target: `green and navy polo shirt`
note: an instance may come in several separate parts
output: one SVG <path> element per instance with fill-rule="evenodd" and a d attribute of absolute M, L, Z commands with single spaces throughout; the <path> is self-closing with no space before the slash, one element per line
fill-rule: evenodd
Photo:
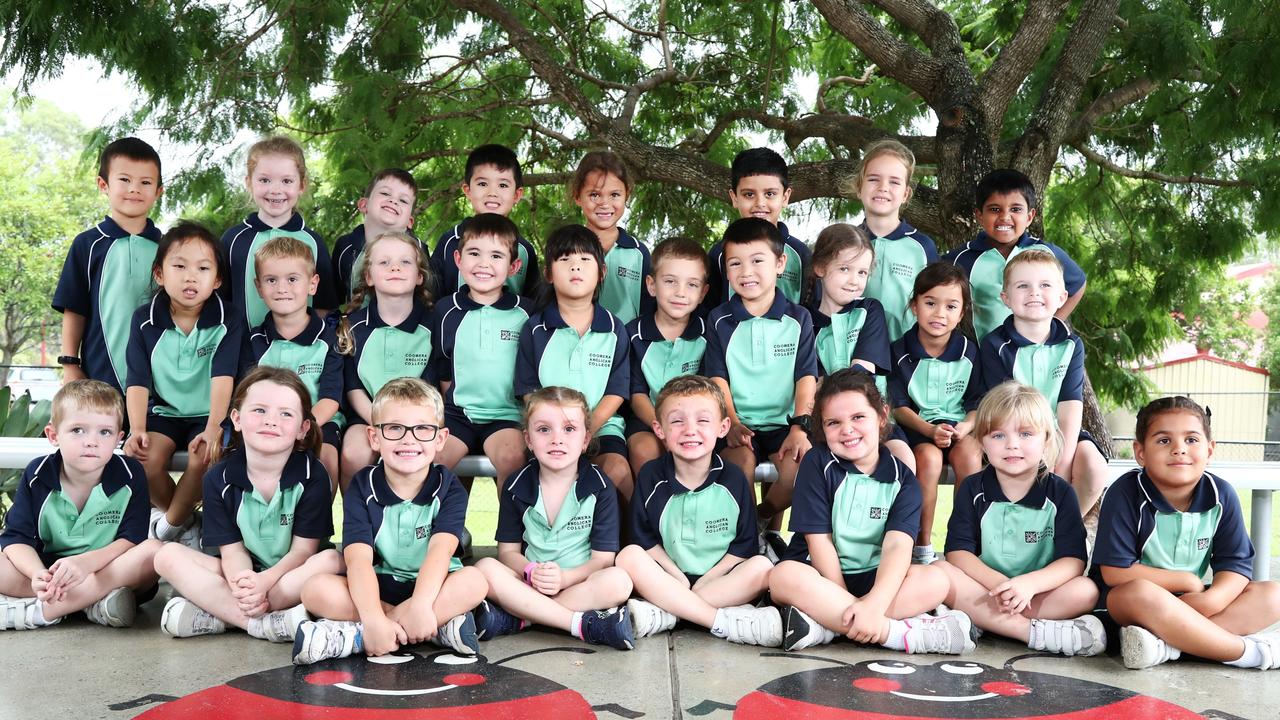
<path fill-rule="evenodd" d="M 439 288 L 438 297 L 464 288 L 465 280 L 460 273 L 454 258 L 454 251 L 459 249 L 463 232 L 470 219 L 469 217 L 446 231 L 440 236 L 430 257 L 430 266 L 435 276 Z M 521 235 L 517 235 L 517 259 L 521 261 L 521 266 L 517 272 L 506 280 L 504 286 L 510 292 L 530 299 L 535 297 L 540 279 L 536 249 L 532 244 Z"/>
<path fill-rule="evenodd" d="M 812 260 L 812 252 L 805 242 L 791 235 L 785 223 L 779 222 L 777 226 L 784 239 L 783 252 L 787 259 L 782 275 L 778 278 L 776 287 L 793 303 L 800 304 L 805 277 Z M 701 306 L 707 312 L 728 301 L 735 294 L 729 282 L 725 264 L 723 242 L 716 242 L 708 252 L 712 275 L 708 278 L 709 290 L 707 298 Z"/>
<path fill-rule="evenodd" d="M 606 272 L 599 296 L 599 304 L 612 313 L 625 324 L 642 315 L 650 315 L 656 310 L 656 301 L 646 290 L 644 278 L 652 273 L 650 250 L 619 226 L 617 241 L 605 256 Z"/>
<path fill-rule="evenodd" d="M 1094 569 L 1103 566 L 1126 568 L 1138 563 L 1161 569 L 1190 572 L 1205 581 L 1218 572 L 1229 571 L 1251 579 L 1254 549 L 1246 530 L 1238 497 L 1231 485 L 1218 476 L 1206 472 L 1198 482 L 1187 511 L 1177 511 L 1143 469 L 1135 469 L 1120 477 L 1105 492 L 1101 507 L 1097 537 L 1092 558 Z M 1100 572 L 1094 578 L 1101 583 Z"/>
<path fill-rule="evenodd" d="M 335 244 L 333 255 L 334 284 L 335 292 L 343 305 L 350 301 L 352 291 L 358 280 L 354 275 L 363 256 L 366 239 L 364 224 L 361 224 L 345 235 L 340 236 Z M 427 247 L 418 239 L 418 244 L 423 253 L 427 253 Z M 412 237 L 412 231 L 406 231 Z"/>
<path fill-rule="evenodd" d="M 1053 318 L 1049 337 L 1043 344 L 1033 343 L 1014 328 L 1014 318 L 1011 316 L 985 338 L 979 351 L 984 392 L 1011 378 L 1038 389 L 1054 408 L 1062 401 L 1082 401 L 1084 380 L 1084 346 L 1082 340 L 1057 318 Z"/>
<path fill-rule="evenodd" d="M 878 568 L 885 535 L 890 531 L 900 531 L 913 539 L 919 532 L 922 497 L 916 478 L 910 470 L 881 447 L 877 464 L 869 476 L 851 462 L 835 457 L 824 444 L 817 444 L 802 459 L 797 475 L 789 526 L 793 534 L 784 558 L 809 563 L 810 559 L 806 534 L 830 534 L 839 558 L 843 574 L 854 574 Z"/>
<path fill-rule="evenodd" d="M 205 547 L 220 547 L 241 543 L 251 556 L 256 567 L 267 568 L 275 565 L 290 551 L 294 536 L 324 540 L 333 534 L 330 479 L 322 464 L 308 452 L 298 451 L 291 454 L 283 470 L 275 492 L 269 501 L 254 487 L 247 474 L 247 460 L 244 451 L 236 450 L 208 470 L 203 479 L 203 516 L 202 541 Z"/>
<path fill-rule="evenodd" d="M 645 464 L 638 476 L 631 511 L 633 541 L 646 551 L 660 544 L 684 574 L 703 575 L 727 555 L 745 559 L 758 554 L 758 544 L 755 501 L 751 486 L 738 466 L 724 463 L 719 455 L 713 455 L 707 477 L 698 488 L 691 490 L 677 479 L 674 460 L 669 453 Z"/>
<path fill-rule="evenodd" d="M 358 471 L 343 498 L 343 548 L 365 543 L 374 549 L 374 572 L 390 576 L 401 582 L 414 582 L 426 558 L 430 540 L 435 534 L 448 533 L 460 539 L 464 528 L 468 498 L 465 490 L 454 473 L 441 465 L 432 465 L 418 494 L 410 499 L 401 498 L 389 486 L 382 463 Z M 453 572 L 463 567 L 459 558 L 450 559 L 449 571 Z"/>
<path fill-rule="evenodd" d="M 499 543 L 521 543 L 522 552 L 531 562 L 555 562 L 563 569 L 575 568 L 587 562 L 593 551 L 617 552 L 620 546 L 619 541 L 620 522 L 616 489 L 600 470 L 583 456 L 579 461 L 577 479 L 566 495 L 555 518 L 549 518 L 544 505 L 539 478 L 540 467 L 535 459 L 505 480 L 499 499 L 499 512 L 495 540 Z"/>
<path fill-rule="evenodd" d="M 1075 558 L 1087 562 L 1085 532 L 1075 491 L 1064 479 L 1051 473 L 1033 482 L 1027 494 L 1016 502 L 1009 500 L 1002 489 L 994 469 L 990 466 L 964 480 L 957 490 L 952 514 L 948 524 L 945 551 L 966 551 L 975 555 L 987 566 L 1011 578 L 1038 570 L 1061 558 Z"/>
<path fill-rule="evenodd" d="M 335 331 L 322 319 L 309 310 L 309 319 L 307 327 L 293 338 L 283 338 L 278 332 L 272 315 L 268 314 L 261 325 L 250 332 L 241 364 L 242 374 L 257 365 L 289 369 L 296 373 L 309 389 L 313 405 L 321 400 L 333 400 L 341 404 L 343 400 L 343 357 L 337 352 Z M 341 425 L 343 421 L 340 414 L 333 419 Z"/>
<path fill-rule="evenodd" d="M 735 296 L 708 316 L 707 350 L 703 360 L 707 376 L 724 379 L 730 386 L 733 402 L 740 422 L 754 430 L 785 427 L 789 416 L 794 414 L 795 384 L 805 376 L 817 376 L 818 371 L 812 322 L 808 311 L 790 301 L 781 292 L 775 292 L 773 303 L 764 315 L 756 317 L 749 313 L 739 296 Z"/>
<path fill-rule="evenodd" d="M 86 318 L 80 353 L 82 368 L 88 378 L 103 381 L 122 391 L 127 380 L 127 350 L 132 312 L 147 301 L 152 285 L 152 267 L 162 232 L 148 219 L 141 235 L 132 235 L 123 229 L 110 217 L 75 237 L 69 250 L 52 299 L 52 308 L 60 312 L 70 311 Z"/>
<path fill-rule="evenodd" d="M 254 285 L 256 274 L 255 254 L 262 245 L 276 237 L 286 236 L 295 238 L 307 245 L 313 252 L 319 283 L 316 293 L 308 302 L 316 308 L 330 311 L 338 309 L 338 298 L 334 286 L 329 251 L 322 238 L 306 225 L 301 215 L 295 212 L 282 227 L 272 228 L 261 221 L 256 212 L 250 214 L 244 222 L 226 231 L 221 239 L 230 273 L 232 300 L 235 307 L 242 310 L 246 328 L 259 326 L 269 311 Z"/>
<path fill-rule="evenodd" d="M 824 377 L 837 371 L 852 366 L 854 360 L 862 360 L 874 364 L 877 375 L 887 375 L 891 369 L 890 352 L 890 336 L 887 331 L 885 314 L 879 301 L 869 297 L 854 300 L 842 308 L 833 316 L 827 316 L 818 309 L 816 301 L 809 309 L 814 328 L 819 377 Z"/>
<path fill-rule="evenodd" d="M 20 480 L 0 538 L 0 548 L 18 544 L 31 546 L 47 567 L 60 557 L 74 556 L 102 548 L 121 538 L 137 545 L 147 539 L 150 512 L 148 486 L 144 470 L 137 460 L 114 454 L 104 468 L 100 482 L 93 488 L 81 510 L 63 491 L 61 482 L 62 456 L 58 451 L 30 461 Z"/>
<path fill-rule="evenodd" d="M 553 386 L 566 386 L 582 392 L 592 409 L 607 395 L 616 396 L 625 401 L 630 396 L 629 347 L 624 326 L 615 316 L 600 305 L 596 305 L 592 322 L 587 332 L 581 336 L 562 319 L 556 302 L 530 317 L 520 334 L 515 371 L 515 395 L 522 396 L 542 387 Z M 623 420 L 616 414 L 594 432 L 598 436 L 623 437 Z"/>
<path fill-rule="evenodd" d="M 215 293 L 205 303 L 190 335 L 175 325 L 170 310 L 170 299 L 164 290 L 159 290 L 149 303 L 137 308 L 133 316 L 128 352 L 128 370 L 127 387 L 143 387 L 149 391 L 149 413 L 165 417 L 196 418 L 209 415 L 212 377 L 236 377 L 243 341 L 243 322 L 238 313 Z"/>
<path fill-rule="evenodd" d="M 877 236 L 864 222 L 862 227 L 873 240 L 874 262 L 864 291 L 866 297 L 878 300 L 883 305 L 890 342 L 900 338 L 916 320 L 908 306 L 913 289 L 915 277 L 926 265 L 939 259 L 935 242 L 928 235 L 903 221 L 886 236 Z"/>
<path fill-rule="evenodd" d="M 994 246 L 985 232 L 979 232 L 978 236 L 966 244 L 947 253 L 942 259 L 963 269 L 970 281 L 974 306 L 973 319 L 976 337 L 982 339 L 1001 324 L 1011 313 L 1000 297 L 1003 287 L 1004 268 L 1010 258 L 1032 246 L 1050 249 L 1063 265 L 1065 288 L 1069 295 L 1074 295 L 1084 286 L 1086 279 L 1085 273 L 1062 248 L 1026 233 L 1014 244 L 1007 258 Z"/>
<path fill-rule="evenodd" d="M 658 394 L 668 381 L 676 377 L 700 373 L 706 348 L 705 322 L 695 314 L 688 317 L 685 329 L 678 338 L 667 340 L 657 326 L 656 316 L 651 314 L 637 318 L 627 325 L 626 332 L 630 340 L 630 395 L 644 395 L 655 403 Z"/>
<path fill-rule="evenodd" d="M 928 354 L 919 338 L 919 327 L 913 324 L 903 336 L 892 345 L 891 354 L 894 359 L 893 370 L 889 380 L 890 403 L 893 408 L 906 407 L 914 411 L 925 421 L 933 423 L 943 420 L 960 423 L 967 413 L 976 409 L 983 392 L 976 344 L 958 331 L 953 331 L 942 354 L 936 358 Z"/>
<path fill-rule="evenodd" d="M 344 358 L 344 387 L 346 391 L 363 390 L 372 398 L 389 381 L 403 377 L 420 377 L 431 385 L 436 385 L 438 370 L 431 361 L 432 347 L 432 334 L 430 328 L 430 311 L 415 298 L 413 307 L 406 319 L 396 326 L 385 325 L 379 313 L 375 296 L 368 306 L 348 314 L 349 329 L 354 342 L 353 351 Z"/>
<path fill-rule="evenodd" d="M 470 297 L 466 285 L 437 303 L 431 319 L 432 339 L 440 380 L 452 382 L 445 396 L 445 404 L 460 410 L 471 423 L 480 424 L 501 420 L 517 422 L 521 419 L 521 408 L 514 391 L 515 366 L 520 338 L 531 313 L 529 300 L 506 290 L 492 305 L 481 305 Z"/>

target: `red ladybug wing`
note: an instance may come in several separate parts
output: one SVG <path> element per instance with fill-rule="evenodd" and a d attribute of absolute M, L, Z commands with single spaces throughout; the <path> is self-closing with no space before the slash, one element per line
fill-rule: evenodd
<path fill-rule="evenodd" d="M 946 707 L 940 707 L 940 714 L 932 717 L 891 715 L 880 713 L 822 706 L 777 696 L 755 690 L 739 701 L 733 716 L 735 720 L 776 720 L 781 717 L 790 720 L 947 720 Z M 1201 715 L 1159 699 L 1145 696 L 1132 696 L 1121 701 L 1090 709 L 1058 714 L 1037 715 L 1032 717 L 1044 720 L 1114 720 L 1118 718 L 1142 718 L 1146 720 L 1203 720 Z M 994 714 L 989 720 L 1031 720 L 1031 717 L 1013 718 Z"/>

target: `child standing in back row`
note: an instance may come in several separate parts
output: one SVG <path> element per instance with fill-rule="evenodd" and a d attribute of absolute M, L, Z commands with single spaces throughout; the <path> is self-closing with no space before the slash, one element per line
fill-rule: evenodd
<path fill-rule="evenodd" d="M 389 232 L 411 233 L 414 222 L 414 212 L 417 193 L 416 179 L 407 171 L 396 167 L 377 171 L 357 204 L 357 210 L 363 217 L 363 222 L 349 233 L 338 238 L 334 246 L 333 261 L 335 275 L 334 286 L 342 304 L 348 303 L 359 279 L 355 274 L 361 265 L 367 241 Z"/>
<path fill-rule="evenodd" d="M 642 315 L 653 313 L 654 298 L 645 292 L 645 278 L 652 272 L 649 249 L 619 226 L 633 188 L 631 177 L 621 158 L 611 152 L 597 151 L 586 154 L 579 164 L 568 187 L 569 195 L 582 211 L 585 225 L 597 236 L 602 248 L 606 270 L 600 289 L 599 304 L 626 324 Z"/>

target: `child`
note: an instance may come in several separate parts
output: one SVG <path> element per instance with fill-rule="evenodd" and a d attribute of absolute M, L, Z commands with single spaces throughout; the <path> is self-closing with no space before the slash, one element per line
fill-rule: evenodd
<path fill-rule="evenodd" d="M 203 479 L 203 546 L 218 549 L 219 558 L 171 542 L 155 556 L 156 570 L 179 592 L 164 607 L 160 623 L 163 633 L 177 638 L 226 632 L 227 625 L 235 625 L 253 637 L 274 642 L 292 642 L 298 625 L 308 618 L 299 598 L 304 583 L 317 574 L 342 572 L 342 560 L 334 549 L 319 550 L 320 544 L 333 534 L 330 481 L 322 464 L 311 454 L 320 446 L 320 434 L 312 419 L 310 390 L 291 370 L 262 365 L 248 373 L 238 386 L 229 411 L 233 430 L 228 454 Z"/>
<path fill-rule="evenodd" d="M 904 431 L 915 457 L 917 477 L 922 495 L 920 530 L 912 556 L 913 562 L 928 564 L 937 557 L 931 541 L 938 486 L 946 463 L 950 464 L 961 479 L 981 470 L 980 446 L 970 438 L 982 388 L 977 345 L 959 330 L 970 309 L 969 285 L 962 271 L 950 264 L 938 262 L 929 264 L 916 277 L 908 306 L 917 320 L 890 349 L 895 365 L 889 383 L 893 416 Z"/>
<path fill-rule="evenodd" d="M 876 261 L 867 280 L 865 292 L 868 297 L 878 300 L 883 307 L 890 341 L 900 338 L 915 321 L 908 309 L 908 300 L 915 276 L 928 264 L 939 259 L 935 243 L 928 235 L 918 230 L 900 218 L 901 209 L 911 198 L 915 158 L 913 153 L 899 141 L 887 139 L 873 142 L 864 148 L 858 171 L 850 187 L 842 188 L 846 194 L 858 197 L 864 208 L 863 228 L 873 239 Z"/>
<path fill-rule="evenodd" d="M 707 294 L 708 260 L 704 249 L 694 240 L 674 236 L 658 244 L 653 253 L 653 274 L 645 278 L 647 291 L 656 301 L 656 311 L 651 315 L 642 315 L 628 324 L 626 332 L 630 339 L 631 392 L 630 401 L 631 412 L 627 419 L 627 443 L 632 473 L 636 477 L 644 465 L 658 457 L 662 451 L 659 441 L 651 430 L 656 422 L 655 403 L 657 394 L 671 378 L 700 372 L 706 345 L 704 320 L 695 312 Z"/>
<path fill-rule="evenodd" d="M 973 650 L 968 617 L 957 611 L 937 617 L 923 614 L 943 601 L 950 589 L 946 573 L 938 567 L 910 564 L 910 548 L 919 528 L 920 494 L 913 474 L 891 455 L 880 450 L 888 412 L 871 376 L 846 368 L 827 377 L 817 392 L 813 430 L 820 443 L 806 454 L 797 480 L 795 504 L 791 516 L 792 539 L 784 560 L 770 574 L 771 597 L 784 607 L 784 650 L 791 651 L 831 642 L 837 635 L 910 653 L 960 653 Z"/>
<path fill-rule="evenodd" d="M 619 226 L 633 188 L 632 181 L 626 167 L 617 155 L 606 151 L 596 151 L 585 154 L 568 186 L 569 195 L 582 211 L 585 224 L 598 238 L 602 248 L 607 269 L 600 290 L 599 304 L 626 324 L 642 315 L 650 315 L 654 308 L 654 299 L 645 292 L 644 280 L 651 272 L 650 250 Z"/>
<path fill-rule="evenodd" d="M 453 558 L 466 515 L 467 497 L 454 473 L 432 462 L 447 440 L 441 397 L 436 390 L 418 378 L 398 378 L 383 385 L 372 402 L 372 426 L 366 426 L 368 441 L 381 458 L 379 464 L 363 468 L 353 480 L 353 490 L 344 495 L 343 553 L 347 575 L 315 575 L 303 588 L 302 599 L 307 611 L 327 619 L 300 625 L 294 643 L 294 664 L 306 664 L 362 652 L 374 657 L 392 652 L 402 646 L 429 641 L 463 655 L 476 655 L 479 647 L 471 609 L 483 600 L 488 589 L 480 572 Z"/>
<path fill-rule="evenodd" d="M 1001 297 L 1013 314 L 983 340 L 980 351 L 983 385 L 989 388 L 1011 378 L 1038 389 L 1055 409 L 1059 427 L 1066 442 L 1053 472 L 1069 481 L 1076 490 L 1081 510 L 1092 518 L 1097 516 L 1095 506 L 1102 492 L 1106 475 L 1106 461 L 1090 434 L 1081 429 L 1083 413 L 1084 344 L 1057 315 L 1068 298 L 1063 285 L 1063 271 L 1057 255 L 1044 248 L 1028 248 L 1012 258 L 1004 268 L 1004 288 Z"/>
<path fill-rule="evenodd" d="M 761 218 L 744 218 L 729 224 L 722 241 L 727 276 L 734 289 L 734 296 L 708 316 L 709 331 L 704 362 L 706 372 L 725 394 L 731 425 L 723 458 L 739 467 L 747 478 L 753 478 L 757 464 L 768 459 L 777 468 L 778 480 L 764 495 L 758 509 L 762 532 L 764 550 L 776 558 L 786 549 L 779 532 L 783 512 L 789 507 L 799 461 L 811 446 L 807 430 L 816 385 L 817 365 L 813 328 L 809 313 L 786 298 L 775 286 L 787 263 L 782 235 L 777 226 Z"/>
<path fill-rule="evenodd" d="M 980 341 L 990 332 L 998 327 L 1011 312 L 1001 300 L 1004 268 L 1008 260 L 1029 247 L 1042 247 L 1048 249 L 1057 257 L 1064 270 L 1064 282 L 1069 296 L 1056 312 L 1056 317 L 1065 320 L 1079 303 L 1086 285 L 1086 278 L 1083 271 L 1062 248 L 1030 235 L 1027 230 L 1036 217 L 1037 194 L 1031 180 L 1018 170 L 998 169 L 987 174 L 979 183 L 976 190 L 975 216 L 982 229 L 974 240 L 947 253 L 942 259 L 963 268 L 973 289 L 975 337 Z"/>
<path fill-rule="evenodd" d="M 782 238 L 785 261 L 776 286 L 791 303 L 800 303 L 804 280 L 809 275 L 810 250 L 804 242 L 791 235 L 786 225 L 780 221 L 780 213 L 789 201 L 791 192 L 787 162 L 775 151 L 762 147 L 741 151 L 734 159 L 731 166 L 731 183 L 729 199 L 741 218 L 760 218 L 776 226 Z M 707 303 L 708 310 L 726 302 L 736 290 L 729 279 L 726 269 L 727 258 L 723 243 L 715 243 L 709 252 L 711 268 L 710 292 Z"/>
<path fill-rule="evenodd" d="M 390 380 L 403 377 L 420 377 L 433 385 L 437 378 L 437 367 L 430 362 L 431 334 L 429 320 L 432 307 L 427 257 L 416 240 L 407 234 L 392 232 L 378 236 L 367 244 L 357 283 L 347 308 L 348 314 L 340 320 L 337 331 L 338 351 L 344 355 L 344 385 L 350 410 L 349 425 L 343 437 L 340 483 L 344 493 L 354 473 L 375 460 L 376 451 L 370 443 L 371 398 Z"/>
<path fill-rule="evenodd" d="M 751 484 L 736 466 L 724 463 L 714 451 L 715 442 L 729 431 L 729 422 L 723 393 L 709 378 L 687 374 L 670 380 L 658 394 L 655 430 L 669 453 L 647 464 L 638 477 L 637 490 L 642 501 L 632 505 L 632 526 L 636 544 L 625 547 L 618 556 L 618 566 L 627 572 L 643 600 L 632 600 L 627 604 L 638 638 L 673 628 L 679 617 L 709 628 L 714 636 L 734 642 L 777 648 L 782 642 L 781 616 L 773 606 L 755 608 L 750 605 L 768 590 L 769 560 L 758 554 L 756 518 Z"/>
<path fill-rule="evenodd" d="M 530 318 L 520 334 L 516 364 L 515 393 L 520 397 L 544 386 L 566 386 L 583 393 L 589 404 L 588 429 L 596 439 L 597 451 L 590 461 L 600 466 L 618 490 L 624 509 L 632 496 L 632 480 L 623 433 L 623 421 L 617 413 L 629 391 L 629 346 L 622 322 L 597 302 L 606 268 L 600 242 L 592 232 L 582 225 L 568 225 L 551 232 L 545 247 L 546 279 L 554 295 L 546 306 Z"/>
<path fill-rule="evenodd" d="M 498 213 L 479 213 L 465 224 L 452 261 L 464 283 L 461 289 L 443 298 L 436 306 L 430 322 L 435 360 L 444 390 L 445 420 L 449 435 L 438 462 L 451 470 L 467 454 L 483 453 L 492 461 L 498 481 L 517 471 L 525 462 L 525 448 L 519 428 L 520 408 L 513 388 L 519 338 L 531 314 L 530 301 L 510 291 L 504 283 L 522 266 L 518 256 L 519 232 L 511 221 Z"/>
<path fill-rule="evenodd" d="M 357 204 L 357 209 L 364 221 L 349 233 L 338 238 L 333 251 L 334 283 L 338 295 L 343 303 L 349 302 L 358 277 L 353 276 L 362 260 L 367 239 L 391 232 L 409 233 L 414 223 L 414 208 L 417 192 L 416 180 L 410 172 L 398 168 L 386 168 L 375 174 Z"/>
<path fill-rule="evenodd" d="M 467 157 L 461 188 L 475 214 L 492 213 L 507 217 L 523 195 L 524 189 L 520 164 L 514 152 L 502 145 L 490 144 L 475 148 Z M 439 295 L 444 296 L 461 288 L 466 279 L 459 273 L 455 255 L 466 226 L 471 220 L 466 219 L 441 235 L 431 256 L 431 267 L 438 283 Z M 512 263 L 514 271 L 504 282 L 510 293 L 533 299 L 540 281 L 536 251 L 532 243 L 517 234 L 517 258 Z"/>
<path fill-rule="evenodd" d="M 1280 669 L 1280 631 L 1261 632 L 1280 620 L 1280 583 L 1251 581 L 1253 548 L 1245 529 L 1238 497 L 1229 483 L 1204 470 L 1214 451 L 1207 412 L 1187 397 L 1153 400 L 1138 413 L 1133 449 L 1139 468 L 1117 479 L 1105 496 L 1092 560 L 1103 595 L 1102 603 L 1121 628 L 1121 648 L 1125 666 L 1136 670 L 1178 658 L 1184 652 L 1239 667 Z"/>
<path fill-rule="evenodd" d="M 523 411 L 525 440 L 535 459 L 503 482 L 499 505 L 497 558 L 482 558 L 476 565 L 489 583 L 488 600 L 477 611 L 477 627 L 482 640 L 521 630 L 531 622 L 564 630 L 587 642 L 629 651 L 635 644 L 629 613 L 622 605 L 631 594 L 632 584 L 626 572 L 612 565 L 619 546 L 619 512 L 614 487 L 584 455 L 591 440 L 586 397 L 577 390 L 551 386 L 527 394 Z"/>
<path fill-rule="evenodd" d="M 1075 494 L 1064 480 L 1050 471 L 1060 447 L 1055 418 L 1043 396 L 1033 388 L 1009 380 L 988 392 L 977 409 L 975 432 L 990 463 L 982 472 L 969 478 L 958 488 L 946 538 L 946 561 L 938 564 L 948 575 L 952 585 L 945 604 L 963 610 L 980 628 L 1028 643 L 1030 649 L 1073 655 L 1095 656 L 1106 648 L 1106 636 L 1101 622 L 1090 613 L 1098 597 L 1097 588 L 1083 574 L 1087 558 L 1084 530 Z"/>
<path fill-rule="evenodd" d="M 24 630 L 54 624 L 66 615 L 83 609 L 89 620 L 108 627 L 127 627 L 133 625 L 139 593 L 144 601 L 155 593 L 158 580 L 152 561 L 161 543 L 147 539 L 148 492 L 143 471 L 137 460 L 113 454 L 122 436 L 123 414 L 119 392 L 102 381 L 80 379 L 65 384 L 53 398 L 51 420 L 44 431 L 56 452 L 32 461 L 21 476 L 0 540 L 0 630 Z"/>
<path fill-rule="evenodd" d="M 147 216 L 162 193 L 160 157 L 148 143 L 130 136 L 107 144 L 100 156 L 97 182 L 99 190 L 107 196 L 110 212 L 102 222 L 77 236 L 71 244 L 52 301 L 52 308 L 63 313 L 61 356 L 57 360 L 62 366 L 64 383 L 86 378 L 100 380 L 123 392 L 127 378 L 126 353 L 129 335 L 129 322 L 133 309 L 146 302 L 151 286 L 150 269 L 161 233 Z"/>
<path fill-rule="evenodd" d="M 152 266 L 152 276 L 159 289 L 149 303 L 140 306 L 133 315 L 128 350 L 126 404 L 131 434 L 124 446 L 124 453 L 142 462 L 148 481 L 151 504 L 160 511 L 152 522 L 152 535 L 165 542 L 184 536 L 184 543 L 197 547 L 198 537 L 193 508 L 199 499 L 201 480 L 221 442 L 242 344 L 243 328 L 240 314 L 215 293 L 224 279 L 217 240 L 207 228 L 192 222 L 181 221 L 163 236 Z M 188 463 L 175 488 L 168 471 L 171 458 L 180 447 L 188 451 Z"/>
<path fill-rule="evenodd" d="M 319 429 L 323 442 L 317 455 L 335 488 L 337 483 L 341 425 L 345 420 L 339 412 L 343 385 L 343 360 L 336 348 L 336 336 L 332 328 L 308 307 L 308 301 L 315 293 L 319 280 L 310 248 L 293 237 L 280 236 L 266 242 L 255 253 L 255 289 L 270 310 L 262 325 L 250 331 L 241 370 L 246 371 L 257 365 L 285 368 L 295 372 L 309 390 L 313 421 Z"/>
<path fill-rule="evenodd" d="M 265 302 L 252 288 L 256 274 L 254 256 L 259 247 L 274 237 L 291 236 L 306 244 L 312 252 L 320 280 L 312 302 L 321 316 L 338 307 L 329 252 L 323 240 L 295 210 L 300 196 L 307 188 L 306 166 L 302 148 L 295 140 L 282 136 L 274 136 L 259 141 L 250 147 L 247 162 L 246 188 L 258 210 L 248 215 L 244 222 L 227 230 L 221 239 L 229 269 L 232 302 L 246 320 L 245 327 L 259 326 L 269 311 Z"/>

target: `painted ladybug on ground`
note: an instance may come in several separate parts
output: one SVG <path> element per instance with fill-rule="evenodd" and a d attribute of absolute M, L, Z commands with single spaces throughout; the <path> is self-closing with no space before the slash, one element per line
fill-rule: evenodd
<path fill-rule="evenodd" d="M 795 673 L 769 682 L 736 703 L 735 720 L 776 720 L 780 718 L 804 718 L 808 720 L 1005 720 L 1018 718 L 1056 720 L 1112 720 L 1119 718 L 1174 720 L 1203 720 L 1201 715 L 1165 701 L 1099 683 L 1044 673 L 1001 669 L 973 662 L 945 661 L 926 666 L 895 660 L 875 660 Z M 802 656 L 835 662 L 826 658 Z"/>
<path fill-rule="evenodd" d="M 301 667 L 290 666 L 247 675 L 167 703 L 137 716 L 144 720 L 202 719 L 233 720 L 273 720 L 287 718 L 341 718 L 345 720 L 445 720 L 496 720 L 526 720 L 596 718 L 591 707 L 580 694 L 554 682 L 501 664 L 543 650 L 519 654 L 491 664 L 483 656 L 461 657 L 443 651 L 426 657 L 407 652 L 377 657 L 354 656 Z"/>

